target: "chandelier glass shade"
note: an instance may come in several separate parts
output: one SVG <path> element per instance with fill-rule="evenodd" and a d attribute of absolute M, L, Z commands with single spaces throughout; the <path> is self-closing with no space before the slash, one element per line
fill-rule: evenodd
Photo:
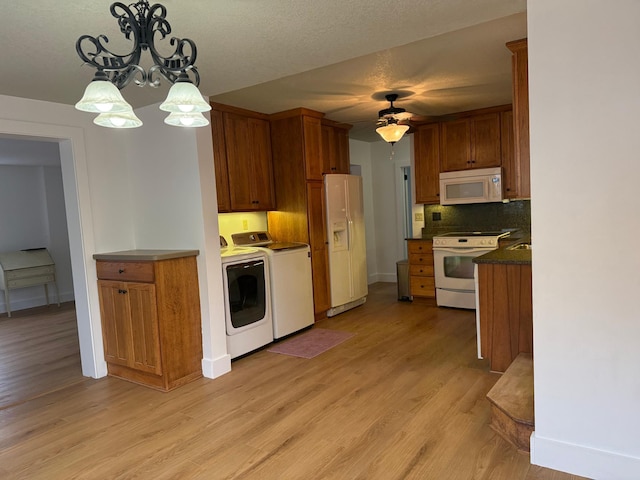
<path fill-rule="evenodd" d="M 162 40 L 171 33 L 171 27 L 166 18 L 166 8 L 158 3 L 150 6 L 148 0 L 141 0 L 128 6 L 120 2 L 113 3 L 110 8 L 112 16 L 116 18 L 121 32 L 127 40 L 133 40 L 133 45 L 129 52 L 121 55 L 110 51 L 107 47 L 109 40 L 104 34 L 94 37 L 84 34 L 76 41 L 76 51 L 83 61 L 97 70 L 92 82 L 87 87 L 82 98 L 76 105 L 77 110 L 100 113 L 93 123 L 112 128 L 135 128 L 143 123 L 136 117 L 131 106 L 120 94 L 120 90 L 132 82 L 139 86 L 159 87 L 161 77 L 172 84 L 166 100 L 160 105 L 160 109 L 171 113 L 164 122 L 170 125 L 187 126 L 204 126 L 210 123 L 201 113 L 211 109 L 197 88 L 201 79 L 195 64 L 197 53 L 196 45 L 192 40 L 171 37 L 169 43 L 175 50 L 168 56 L 161 55 L 156 47 L 155 40 Z M 148 51 L 155 63 L 146 70 L 138 64 L 143 51 Z M 174 117 L 168 121 L 173 113 L 191 114 L 191 117 Z"/>
<path fill-rule="evenodd" d="M 376 131 L 386 142 L 393 144 L 400 140 L 403 136 L 409 129 L 409 125 L 401 125 L 391 119 L 390 119 L 386 125 L 377 128 Z"/>

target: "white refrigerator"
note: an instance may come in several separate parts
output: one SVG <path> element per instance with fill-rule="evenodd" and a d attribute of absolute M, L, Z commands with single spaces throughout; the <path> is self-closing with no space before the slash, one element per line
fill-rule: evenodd
<path fill-rule="evenodd" d="M 368 292 L 366 258 L 365 226 L 364 221 L 362 186 L 361 176 L 341 174 L 326 174 L 325 179 L 325 190 L 327 221 L 328 251 L 331 306 L 326 315 L 330 317 L 365 303 Z"/>

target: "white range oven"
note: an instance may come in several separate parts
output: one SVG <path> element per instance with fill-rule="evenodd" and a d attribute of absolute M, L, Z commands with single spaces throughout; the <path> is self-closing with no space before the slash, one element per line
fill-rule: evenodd
<path fill-rule="evenodd" d="M 470 309 L 476 309 L 476 302 L 473 258 L 487 253 L 498 248 L 499 239 L 510 235 L 510 231 L 490 232 L 472 231 L 474 232 L 454 232 L 433 236 L 434 268 L 437 306 L 441 306 Z"/>

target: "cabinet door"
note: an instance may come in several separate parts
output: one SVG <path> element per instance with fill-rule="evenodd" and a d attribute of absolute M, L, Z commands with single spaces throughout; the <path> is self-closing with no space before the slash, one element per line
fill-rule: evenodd
<path fill-rule="evenodd" d="M 274 197 L 269 124 L 266 120 L 262 120 L 228 112 L 223 112 L 224 124 L 231 209 L 235 211 L 266 210 L 274 208 Z"/>
<path fill-rule="evenodd" d="M 103 338 L 105 360 L 109 363 L 128 366 L 132 356 L 132 342 L 130 316 L 128 297 L 122 292 L 126 290 L 126 284 L 123 282 L 100 280 L 98 282 Z"/>
<path fill-rule="evenodd" d="M 471 168 L 471 124 L 468 118 L 441 123 L 441 163 L 443 171 L 453 171 Z"/>
<path fill-rule="evenodd" d="M 307 182 L 307 200 L 309 228 L 309 237 L 311 253 L 313 281 L 314 305 L 314 313 L 319 314 L 326 312 L 330 308 L 328 261 L 325 208 L 324 203 L 324 186 L 322 182 Z"/>
<path fill-rule="evenodd" d="M 227 163 L 223 116 L 222 112 L 215 110 L 211 110 L 211 117 L 212 139 L 213 143 L 215 176 L 218 206 L 218 212 L 229 212 L 231 209 Z"/>
<path fill-rule="evenodd" d="M 349 174 L 350 169 L 349 158 L 348 130 L 330 125 L 322 125 L 322 143 L 323 165 L 323 173 L 344 174 Z"/>
<path fill-rule="evenodd" d="M 515 162 L 513 139 L 513 111 L 506 111 L 501 114 L 501 147 L 502 169 L 503 174 L 502 176 L 504 192 L 504 198 L 517 198 L 518 194 L 517 170 Z"/>
<path fill-rule="evenodd" d="M 323 148 L 323 138 L 320 118 L 306 116 L 302 116 L 302 123 L 303 128 L 302 133 L 302 144 L 306 178 L 308 180 L 323 180 L 323 173 L 326 173 L 323 158 L 324 153 Z"/>
<path fill-rule="evenodd" d="M 129 366 L 138 370 L 154 373 L 160 375 L 162 371 L 161 367 L 160 346 L 155 285 L 140 283 L 126 283 L 125 288 L 128 297 L 131 320 L 131 329 L 132 345 L 131 360 Z"/>
<path fill-rule="evenodd" d="M 500 124 L 500 113 L 492 113 L 472 117 L 471 130 L 471 168 L 480 168 L 497 167 L 501 165 Z"/>
<path fill-rule="evenodd" d="M 439 124 L 429 124 L 418 127 L 414 135 L 414 159 L 415 163 L 414 167 L 415 187 L 415 202 L 419 204 L 435 204 L 439 203 L 439 176 L 440 170 L 439 139 L 440 131 Z"/>
<path fill-rule="evenodd" d="M 252 201 L 255 210 L 269 210 L 275 208 L 275 199 L 273 177 L 270 131 L 269 122 L 265 120 L 253 118 L 249 118 L 249 136 L 252 165 L 251 185 L 252 193 Z"/>

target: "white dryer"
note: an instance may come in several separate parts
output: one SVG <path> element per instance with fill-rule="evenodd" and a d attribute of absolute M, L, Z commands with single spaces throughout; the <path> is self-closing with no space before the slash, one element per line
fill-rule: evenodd
<path fill-rule="evenodd" d="M 256 248 L 248 248 L 228 247 L 225 239 L 220 236 L 224 289 L 226 336 L 228 351 L 232 359 L 248 353 L 272 342 L 273 338 L 273 331 L 269 269 L 269 265 L 266 253 Z"/>
<path fill-rule="evenodd" d="M 268 256 L 269 262 L 273 325 L 273 339 L 279 339 L 313 325 L 314 319 L 313 290 L 310 251 L 309 245 L 303 243 L 275 242 L 268 232 L 245 232 L 231 235 L 235 246 L 256 247 Z"/>

